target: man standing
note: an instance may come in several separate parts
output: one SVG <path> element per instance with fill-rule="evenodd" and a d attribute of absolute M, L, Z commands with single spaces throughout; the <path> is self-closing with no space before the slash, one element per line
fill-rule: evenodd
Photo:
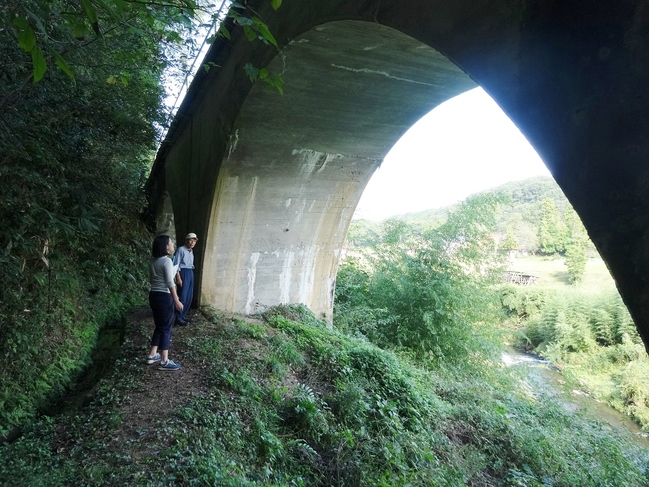
<path fill-rule="evenodd" d="M 178 267 L 178 271 L 176 277 L 177 286 L 180 288 L 179 299 L 183 306 L 183 310 L 176 311 L 175 322 L 177 326 L 186 326 L 191 320 L 186 316 L 192 304 L 194 285 L 194 257 L 193 250 L 197 241 L 197 235 L 194 233 L 188 233 L 185 238 L 185 244 L 177 249 L 173 259 L 173 265 Z"/>

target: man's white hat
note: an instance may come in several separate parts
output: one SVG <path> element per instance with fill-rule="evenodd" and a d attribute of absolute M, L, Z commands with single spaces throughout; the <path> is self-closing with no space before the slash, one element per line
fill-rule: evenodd
<path fill-rule="evenodd" d="M 192 239 L 196 239 L 197 241 L 197 235 L 194 233 L 188 233 L 185 238 L 185 240 Z"/>

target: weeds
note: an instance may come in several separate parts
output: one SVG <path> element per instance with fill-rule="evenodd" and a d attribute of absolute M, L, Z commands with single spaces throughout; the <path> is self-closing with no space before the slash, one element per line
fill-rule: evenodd
<path fill-rule="evenodd" d="M 117 364 L 118 372 L 103 381 L 85 415 L 41 420 L 17 442 L 1 446 L 0 479 L 15 485 L 100 485 L 311 486 L 343 486 L 576 485 L 645 486 L 649 464 L 646 452 L 586 417 L 570 415 L 550 397 L 535 399 L 520 393 L 516 382 L 498 370 L 476 374 L 459 366 L 426 370 L 362 340 L 350 338 L 334 330 L 295 321 L 286 309 L 268 313 L 266 323 L 245 322 L 207 313 L 209 321 L 194 323 L 196 333 L 184 341 L 185 352 L 193 356 L 211 380 L 208 388 L 187 398 L 160 424 L 154 437 L 149 427 L 129 427 L 135 391 L 143 386 L 141 368 L 125 358 L 135 352 L 128 344 Z"/>

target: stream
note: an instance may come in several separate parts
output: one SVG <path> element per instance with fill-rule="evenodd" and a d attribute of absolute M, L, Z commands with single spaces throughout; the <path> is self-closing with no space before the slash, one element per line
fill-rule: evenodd
<path fill-rule="evenodd" d="M 541 359 L 533 355 L 510 350 L 502 353 L 502 362 L 509 367 L 514 367 L 525 372 L 525 376 L 528 382 L 524 384 L 531 394 L 545 393 L 550 395 L 562 403 L 565 409 L 570 412 L 583 412 L 597 419 L 610 425 L 613 430 L 628 433 L 630 437 L 649 449 L 649 435 L 642 432 L 640 427 L 626 416 L 606 404 L 595 399 L 583 391 L 576 389 L 569 389 L 566 385 L 561 374 L 549 361 Z"/>

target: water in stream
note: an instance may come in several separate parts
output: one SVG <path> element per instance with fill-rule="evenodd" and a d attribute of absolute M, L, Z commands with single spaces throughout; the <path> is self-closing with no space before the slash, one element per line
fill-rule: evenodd
<path fill-rule="evenodd" d="M 609 424 L 611 428 L 623 432 L 628 432 L 631 437 L 649 449 L 649 436 L 641 431 L 640 427 L 626 416 L 606 404 L 596 400 L 584 392 L 576 389 L 568 389 L 559 371 L 548 362 L 535 356 L 514 351 L 509 351 L 502 354 L 502 362 L 509 367 L 514 367 L 525 370 L 527 380 L 524 384 L 530 394 L 536 395 L 541 392 L 552 396 L 562 403 L 567 410 L 584 412 L 601 421 Z"/>

